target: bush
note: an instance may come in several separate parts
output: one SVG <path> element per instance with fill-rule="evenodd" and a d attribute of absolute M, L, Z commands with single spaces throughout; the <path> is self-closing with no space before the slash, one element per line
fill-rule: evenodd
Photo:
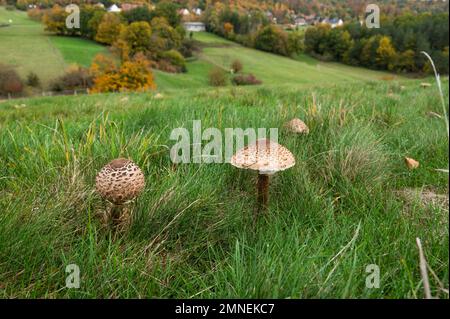
<path fill-rule="evenodd" d="M 170 63 L 169 61 L 165 60 L 161 60 L 157 61 L 153 61 L 151 62 L 152 68 L 154 68 L 165 72 L 172 73 L 178 73 L 177 68 Z"/>
<path fill-rule="evenodd" d="M 0 64 L 0 95 L 4 96 L 8 96 L 10 94 L 18 94 L 22 93 L 23 89 L 23 85 L 22 81 L 16 71 L 11 67 L 6 65 Z"/>
<path fill-rule="evenodd" d="M 70 90 L 81 89 L 86 89 L 92 87 L 93 83 L 92 75 L 91 77 L 88 69 L 79 66 L 75 66 L 68 69 L 65 74 L 53 81 L 50 86 L 51 90 L 56 91 Z"/>
<path fill-rule="evenodd" d="M 162 60 L 169 64 L 173 66 L 177 73 L 178 72 L 185 72 L 187 71 L 186 67 L 186 63 L 184 58 L 178 51 L 174 50 L 167 50 L 169 51 L 165 51 L 160 54 L 161 60 Z"/>
<path fill-rule="evenodd" d="M 29 72 L 27 76 L 26 84 L 29 86 L 37 88 L 40 87 L 40 80 L 38 76 L 38 75 L 33 72 Z"/>
<path fill-rule="evenodd" d="M 248 74 L 246 75 L 237 75 L 233 77 L 232 82 L 235 85 L 241 86 L 242 85 L 258 85 L 262 83 L 263 82 L 258 79 L 252 74 Z"/>
<path fill-rule="evenodd" d="M 44 14 L 44 11 L 38 8 L 32 8 L 34 9 L 29 9 L 27 12 L 28 17 L 32 20 L 36 21 L 41 22 Z"/>
<path fill-rule="evenodd" d="M 233 72 L 234 73 L 239 73 L 241 70 L 242 72 L 243 66 L 240 60 L 237 59 L 233 61 L 231 65 L 231 69 Z"/>
<path fill-rule="evenodd" d="M 227 75 L 225 71 L 221 68 L 217 67 L 214 67 L 214 68 L 210 70 L 209 75 L 208 73 L 209 84 L 213 86 L 225 86 L 227 82 Z"/>
<path fill-rule="evenodd" d="M 187 39 L 183 40 L 179 51 L 185 58 L 189 58 L 193 56 L 194 51 L 198 51 L 199 49 L 195 42 L 196 41 L 190 40 L 192 39 L 186 40 Z"/>

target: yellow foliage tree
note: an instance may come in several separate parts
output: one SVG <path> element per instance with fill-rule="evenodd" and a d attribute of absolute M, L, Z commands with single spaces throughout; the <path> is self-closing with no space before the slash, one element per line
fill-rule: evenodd
<path fill-rule="evenodd" d="M 226 22 L 225 24 L 224 22 L 223 30 L 224 28 L 224 33 L 227 35 L 232 34 L 234 32 L 234 28 L 233 24 L 232 24 L 228 22 Z"/>
<path fill-rule="evenodd" d="M 143 54 L 136 54 L 133 60 L 125 61 L 119 66 L 116 65 L 112 59 L 101 55 L 97 55 L 90 69 L 90 70 L 94 77 L 94 84 L 91 93 L 110 92 L 139 91 L 146 91 L 156 89 L 156 85 L 154 81 L 153 73 L 151 72 L 150 63 Z"/>
<path fill-rule="evenodd" d="M 385 69 L 386 67 L 390 70 L 394 69 L 393 68 L 393 60 L 396 55 L 396 51 L 392 44 L 390 37 L 386 36 L 382 36 L 379 42 L 379 46 L 376 51 L 377 54 L 376 57 L 377 64 Z"/>
<path fill-rule="evenodd" d="M 52 9 L 46 12 L 43 17 L 42 20 L 46 27 L 45 26 L 45 31 L 47 31 L 62 35 L 63 34 L 65 34 L 67 29 L 66 26 L 65 20 L 68 15 L 63 8 L 56 4 L 56 5 L 52 7 Z"/>
<path fill-rule="evenodd" d="M 118 37 L 123 26 L 122 21 L 119 15 L 115 13 L 110 12 L 103 15 L 102 20 L 98 27 L 95 39 L 97 42 L 106 44 L 110 45 L 115 42 Z"/>

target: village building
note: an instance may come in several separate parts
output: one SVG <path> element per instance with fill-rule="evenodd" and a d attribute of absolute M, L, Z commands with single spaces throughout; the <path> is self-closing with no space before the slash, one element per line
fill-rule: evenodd
<path fill-rule="evenodd" d="M 206 29 L 206 27 L 204 23 L 202 22 L 186 22 L 183 24 L 186 31 L 191 32 L 198 32 L 205 31 Z"/>
<path fill-rule="evenodd" d="M 304 18 L 296 18 L 294 22 L 295 26 L 299 27 L 300 26 L 306 26 L 308 24 Z"/>
<path fill-rule="evenodd" d="M 113 12 L 118 13 L 116 12 L 121 12 L 121 9 L 115 4 L 111 5 L 107 10 L 109 12 Z"/>
<path fill-rule="evenodd" d="M 182 8 L 184 9 L 180 9 L 179 12 L 180 15 L 186 16 L 190 15 L 190 11 L 186 8 Z"/>

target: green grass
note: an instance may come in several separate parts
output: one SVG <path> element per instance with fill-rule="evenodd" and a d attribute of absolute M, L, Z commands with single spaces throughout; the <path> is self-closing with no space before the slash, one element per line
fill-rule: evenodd
<path fill-rule="evenodd" d="M 65 69 L 72 63 L 78 63 L 85 66 L 89 65 L 95 54 L 102 52 L 107 52 L 104 47 L 91 41 L 77 38 L 67 37 L 58 37 L 45 33 L 43 25 L 28 18 L 25 12 L 19 11 L 9 11 L 0 6 L 0 22 L 12 20 L 11 26 L 0 28 L 0 62 L 14 66 L 22 77 L 26 77 L 29 72 L 33 72 L 37 74 L 45 86 L 54 79 L 63 74 Z"/>
<path fill-rule="evenodd" d="M 94 57 L 98 54 L 108 54 L 106 47 L 102 46 L 95 42 L 85 39 L 75 37 L 71 37 L 51 36 L 50 40 L 55 47 L 60 51 L 64 58 L 65 62 L 72 64 L 77 64 L 85 67 L 89 67 Z"/>
<path fill-rule="evenodd" d="M 178 75 L 169 75 L 158 72 L 156 77 L 159 89 L 163 91 L 172 89 L 187 88 L 196 88 L 207 84 L 208 71 L 214 66 L 218 66 L 228 71 L 233 60 L 238 59 L 244 64 L 244 73 L 252 73 L 266 85 L 273 85 L 288 84 L 301 87 L 319 85 L 333 85 L 338 83 L 381 80 L 387 77 L 399 80 L 404 80 L 404 78 L 385 72 L 375 71 L 334 63 L 321 62 L 306 55 L 302 54 L 293 59 L 248 48 L 206 32 L 194 33 L 194 39 L 202 46 L 202 51 L 197 54 L 198 60 L 188 64 L 188 73 L 179 76 L 181 82 L 175 81 Z M 167 82 L 171 77 L 174 81 Z M 200 68 L 199 62 L 203 63 Z"/>
<path fill-rule="evenodd" d="M 208 78 L 207 76 L 209 71 L 213 66 L 205 61 L 201 60 L 196 60 L 187 64 L 187 73 L 175 74 L 155 70 L 155 77 L 158 90 L 165 90 L 192 89 L 203 88 L 208 87 Z"/>
<path fill-rule="evenodd" d="M 439 194 L 448 192 L 448 176 L 433 169 L 448 167 L 448 144 L 443 119 L 426 116 L 429 111 L 441 113 L 436 87 L 421 90 L 418 81 L 405 81 L 403 91 L 398 82 L 347 83 L 321 88 L 312 86 L 301 88 L 291 86 L 181 90 L 168 92 L 163 99 L 154 99 L 152 94 L 118 94 L 52 97 L 7 101 L 0 104 L 0 297 L 152 298 L 157 297 L 211 298 L 216 297 L 331 298 L 423 298 L 423 292 L 415 237 L 421 238 L 427 260 L 439 280 L 430 275 L 432 295 L 443 298 L 449 298 L 439 287 L 439 281 L 449 289 L 449 254 L 448 211 L 443 208 L 420 205 L 418 200 L 406 202 L 395 192 L 409 188 L 430 189 Z M 296 166 L 272 177 L 270 189 L 271 198 L 268 211 L 253 225 L 256 174 L 225 164 L 188 164 L 173 166 L 169 159 L 170 131 L 177 127 L 191 128 L 195 119 L 202 120 L 203 128 L 216 127 L 223 131 L 226 127 L 280 128 L 279 142 L 291 150 L 296 159 Z M 103 224 L 104 203 L 94 191 L 94 176 L 105 163 L 119 156 L 131 157 L 144 171 L 147 183 L 144 193 L 130 206 L 134 220 L 127 231 L 116 233 Z M 292 136 L 282 129 L 283 123 L 293 117 L 302 117 L 311 129 L 308 136 Z M 81 288 L 65 289 L 65 267 L 72 262 L 80 266 Z M 380 265 L 381 285 L 379 289 L 366 289 L 366 267 L 370 264 Z M 420 160 L 420 167 L 410 172 L 403 163 L 403 155 Z M 447 78 L 443 84 L 448 97 Z"/>

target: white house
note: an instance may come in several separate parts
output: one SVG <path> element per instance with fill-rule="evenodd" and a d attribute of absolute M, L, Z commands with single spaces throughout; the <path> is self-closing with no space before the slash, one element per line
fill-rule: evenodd
<path fill-rule="evenodd" d="M 107 11 L 110 12 L 121 12 L 121 9 L 115 4 L 114 4 L 108 8 Z"/>
<path fill-rule="evenodd" d="M 190 14 L 189 10 L 185 8 L 184 8 L 180 10 L 179 13 L 184 16 L 186 16 Z"/>
<path fill-rule="evenodd" d="M 186 31 L 198 32 L 207 30 L 206 29 L 205 24 L 202 22 L 185 22 L 184 24 L 184 28 L 186 29 Z"/>
<path fill-rule="evenodd" d="M 303 18 L 296 18 L 295 21 L 295 25 L 298 26 L 303 26 L 307 25 L 307 23 L 305 19 Z"/>
<path fill-rule="evenodd" d="M 198 16 L 200 16 L 202 14 L 202 10 L 199 8 L 195 8 L 194 10 L 193 8 L 193 12 Z"/>

